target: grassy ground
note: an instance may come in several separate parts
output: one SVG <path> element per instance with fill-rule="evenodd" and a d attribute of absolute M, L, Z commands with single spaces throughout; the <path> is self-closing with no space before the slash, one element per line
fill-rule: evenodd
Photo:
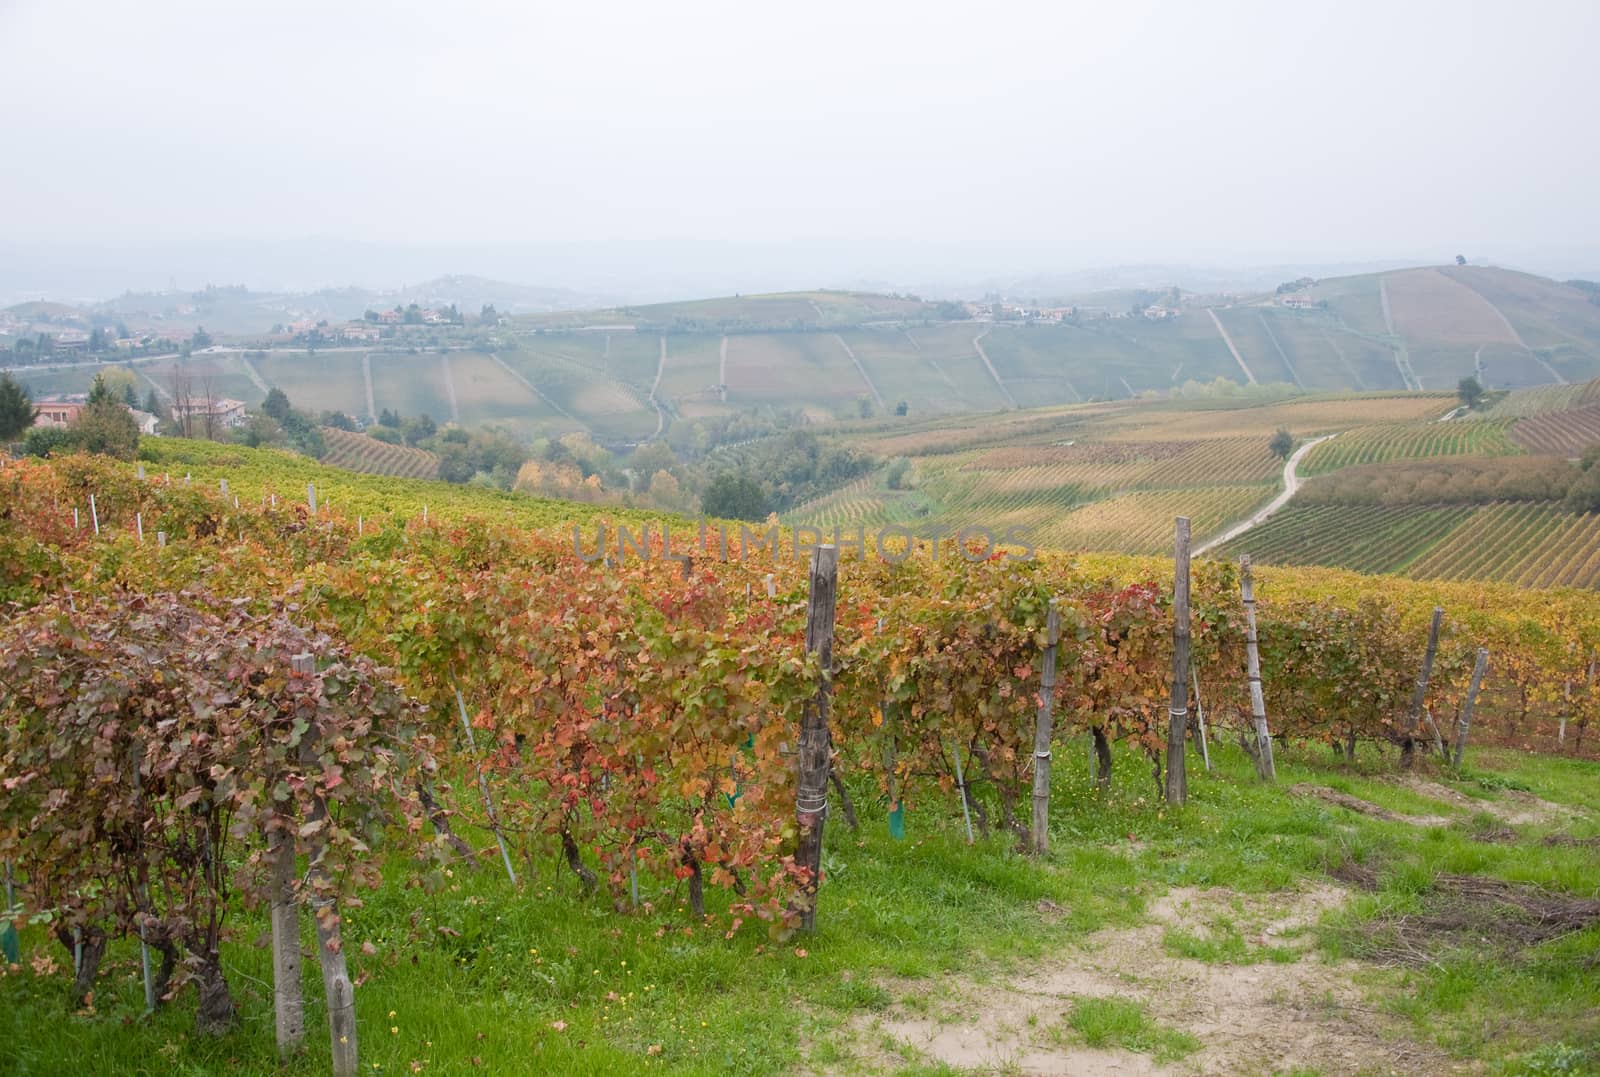
<path fill-rule="evenodd" d="M 1443 875 L 1473 875 L 1538 885 L 1558 894 L 1600 897 L 1600 858 L 1590 846 L 1542 843 L 1552 833 L 1580 839 L 1600 833 L 1600 765 L 1502 752 L 1478 753 L 1464 777 L 1429 776 L 1454 792 L 1395 781 L 1393 754 L 1347 764 L 1309 747 L 1282 749 L 1277 787 L 1260 786 L 1236 749 L 1218 749 L 1216 774 L 1192 773 L 1190 805 L 1176 812 L 1159 804 L 1144 760 L 1120 755 L 1112 793 L 1093 793 L 1084 752 L 1058 751 L 1052 811 L 1053 853 L 1043 863 L 1018 855 L 1001 836 L 967 845 L 959 813 L 930 790 L 907 811 L 907 841 L 888 839 L 881 806 L 858 786 L 859 834 L 831 819 L 818 933 L 776 944 L 755 924 L 726 939 L 724 922 L 693 923 L 671 881 L 645 885 L 646 910 L 619 915 L 608 899 L 579 897 L 572 876 L 546 858 L 514 890 L 493 866 L 458 870 L 437 893 L 388 885 L 351 916 L 346 929 L 353 974 L 368 978 L 357 994 L 364 1072 L 627 1073 L 954 1072 L 948 1063 L 875 1030 L 895 1014 L 937 1006 L 959 981 L 979 989 L 1058 964 L 1093 935 L 1137 930 L 1172 892 L 1208 894 L 1161 943 L 1175 962 L 1271 969 L 1330 960 L 1372 1009 L 1439 1057 L 1505 1072 L 1592 1072 L 1600 1063 L 1600 927 L 1524 948 L 1493 929 L 1421 939 L 1421 960 L 1396 961 L 1391 941 L 1444 900 Z M 319 986 L 308 971 L 309 1055 L 282 1070 L 274 1067 L 269 952 L 254 946 L 263 918 L 240 912 L 225 963 L 242 1013 L 238 1031 L 221 1040 L 196 1039 L 188 993 L 153 1018 L 142 1017 L 137 947 L 114 946 L 91 1013 L 67 1012 L 67 971 L 39 975 L 33 958 L 70 964 L 36 927 L 23 931 L 23 962 L 0 979 L 0 1069 L 13 1073 L 317 1073 L 327 1064 Z M 1046 1015 L 1037 1032 L 1049 1046 L 1138 1052 L 1147 1063 L 1217 1071 L 1208 1039 L 1131 997 L 1080 998 Z M 1332 875 L 1363 880 L 1294 938 L 1261 942 L 1248 909 L 1285 891 L 1334 887 Z M 1298 782 L 1330 787 L 1399 813 L 1447 817 L 1449 824 L 1425 829 L 1377 819 L 1286 791 Z M 1130 984 L 1150 970 L 1127 969 Z"/>

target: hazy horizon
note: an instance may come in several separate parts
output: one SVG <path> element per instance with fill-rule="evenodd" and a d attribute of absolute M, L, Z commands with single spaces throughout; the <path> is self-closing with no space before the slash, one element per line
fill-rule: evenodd
<path fill-rule="evenodd" d="M 119 291 L 174 279 L 184 289 L 234 280 L 265 288 L 361 285 L 378 288 L 455 272 L 634 298 L 873 281 L 910 286 L 1144 264 L 1211 267 L 1446 262 L 1456 254 L 1559 276 L 1600 270 L 1600 220 L 1590 194 L 1600 157 L 1586 112 L 1600 90 L 1600 70 L 1586 55 L 1600 28 L 1600 5 L 1585 2 L 1272 5 L 1240 2 L 1170 10 L 1148 1 L 1106 9 L 1034 4 L 990 7 L 812 4 L 803 17 L 731 4 L 537 9 L 482 0 L 454 5 L 290 2 L 246 9 L 169 0 L 134 7 L 59 0 L 0 1 L 0 33 L 13 47 L 0 74 L 0 136 L 17 164 L 0 172 L 0 203 L 11 208 L 0 245 L 11 265 L 0 290 Z"/>

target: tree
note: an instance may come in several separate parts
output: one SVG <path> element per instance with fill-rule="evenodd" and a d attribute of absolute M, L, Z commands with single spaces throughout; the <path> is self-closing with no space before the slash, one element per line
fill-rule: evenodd
<path fill-rule="evenodd" d="M 1287 429 L 1279 428 L 1269 443 L 1269 448 L 1272 453 L 1282 459 L 1287 459 L 1294 447 L 1294 439 Z"/>
<path fill-rule="evenodd" d="M 377 423 L 383 426 L 396 429 L 400 428 L 401 422 L 399 414 L 387 408 L 383 408 L 377 418 Z"/>
<path fill-rule="evenodd" d="M 1479 381 L 1473 376 L 1468 376 L 1461 379 L 1458 383 L 1458 397 L 1467 408 L 1475 408 L 1481 400 L 1484 394 L 1484 390 Z"/>
<path fill-rule="evenodd" d="M 71 428 L 75 444 L 87 452 L 107 455 L 130 461 L 136 453 L 139 439 L 138 426 L 131 413 L 101 377 L 97 376 L 88 397 L 88 401 Z"/>
<path fill-rule="evenodd" d="M 1455 257 L 1455 261 L 1458 266 L 1463 266 L 1467 264 L 1467 261 L 1463 255 L 1457 254 Z"/>
<path fill-rule="evenodd" d="M 38 414 L 27 391 L 7 373 L 0 373 L 0 442 L 8 442 L 17 439 L 32 425 Z"/>
<path fill-rule="evenodd" d="M 146 394 L 141 409 L 148 413 L 159 417 L 163 414 L 163 410 L 156 392 L 154 388 L 150 388 Z"/>
<path fill-rule="evenodd" d="M 715 477 L 707 486 L 702 496 L 701 509 L 705 515 L 719 518 L 756 521 L 764 519 L 767 513 L 767 496 L 760 483 L 742 473 L 723 472 Z"/>
<path fill-rule="evenodd" d="M 858 399 L 858 413 L 860 418 L 865 419 L 871 418 L 873 414 L 873 405 L 871 400 L 867 397 L 862 397 Z"/>
<path fill-rule="evenodd" d="M 461 484 L 470 481 L 477 471 L 466 447 L 455 443 L 446 443 L 439 453 L 439 478 L 450 483 Z"/>
<path fill-rule="evenodd" d="M 272 387 L 264 399 L 260 410 L 267 415 L 280 422 L 284 420 L 293 408 L 286 394 L 279 387 Z"/>
<path fill-rule="evenodd" d="M 908 404 L 905 400 L 901 400 L 897 404 L 894 412 L 896 416 L 905 417 L 908 413 Z"/>
<path fill-rule="evenodd" d="M 210 334 L 207 333 L 203 326 L 198 326 L 190 341 L 191 347 L 197 349 L 209 347 L 213 344 L 213 340 Z"/>
<path fill-rule="evenodd" d="M 319 425 L 345 431 L 354 431 L 356 427 L 350 416 L 344 412 L 332 410 L 324 410 L 319 417 Z"/>

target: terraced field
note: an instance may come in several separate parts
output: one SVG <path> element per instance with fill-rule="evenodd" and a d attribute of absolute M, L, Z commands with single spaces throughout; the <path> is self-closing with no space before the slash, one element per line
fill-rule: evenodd
<path fill-rule="evenodd" d="M 390 444 L 360 433 L 324 428 L 322 432 L 328 451 L 321 463 L 361 473 L 409 478 L 433 479 L 438 477 L 438 460 L 435 454 L 423 449 Z"/>
<path fill-rule="evenodd" d="M 1443 539 L 1451 531 L 1474 514 L 1474 506 L 1427 506 L 1305 505 L 1292 504 L 1266 522 L 1213 552 L 1217 558 L 1236 559 L 1245 553 L 1262 564 L 1337 566 L 1370 573 L 1399 573 Z"/>
<path fill-rule="evenodd" d="M 1567 385 L 1548 385 L 1512 391 L 1475 416 L 1483 419 L 1519 418 L 1600 403 L 1600 379 L 1584 383 Z"/>
<path fill-rule="evenodd" d="M 1600 403 L 1566 410 L 1550 412 L 1518 420 L 1511 428 L 1511 438 L 1530 453 L 1556 455 L 1570 458 L 1579 457 L 1590 446 L 1600 442 Z"/>
<path fill-rule="evenodd" d="M 1422 424 L 1386 424 L 1361 428 L 1333 439 L 1313 449 L 1303 461 L 1300 470 L 1303 475 L 1323 474 L 1344 467 L 1392 460 L 1471 455 L 1506 455 L 1520 453 L 1523 449 L 1509 437 L 1510 420 L 1491 420 L 1476 422 L 1458 421 Z"/>
<path fill-rule="evenodd" d="M 1592 588 L 1600 585 L 1600 513 L 1575 514 L 1552 505 L 1505 503 L 1481 507 L 1409 569 L 1410 576 L 1465 580 L 1495 580 L 1531 587 L 1570 586 Z"/>

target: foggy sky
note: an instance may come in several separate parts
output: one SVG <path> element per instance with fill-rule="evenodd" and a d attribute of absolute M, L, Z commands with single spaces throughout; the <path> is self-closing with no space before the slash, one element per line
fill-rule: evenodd
<path fill-rule="evenodd" d="M 1592 105 L 1600 98 L 1600 3 L 1572 2 L 1102 3 L 639 3 L 275 1 L 269 4 L 0 0 L 0 238 L 19 242 L 128 245 L 320 238 L 387 245 L 693 241 L 847 243 L 855 250 L 939 243 L 1031 252 L 1017 270 L 1154 260 L 1240 264 L 1395 257 L 1586 258 L 1600 246 L 1594 195 L 1600 156 Z"/>

